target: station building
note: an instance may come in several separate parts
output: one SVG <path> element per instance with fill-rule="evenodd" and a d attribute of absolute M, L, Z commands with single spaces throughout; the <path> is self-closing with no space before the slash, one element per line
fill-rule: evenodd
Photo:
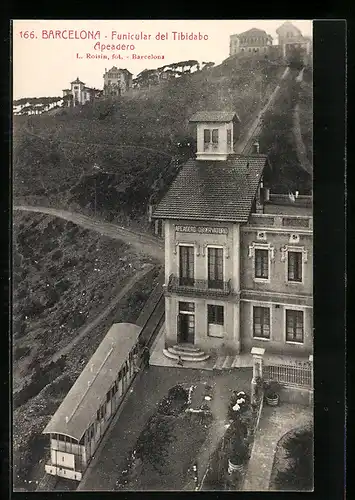
<path fill-rule="evenodd" d="M 233 126 L 235 114 L 227 112 L 200 112 L 189 120 L 197 127 L 197 157 L 188 160 L 153 213 L 153 219 L 161 220 L 165 242 L 165 349 L 175 353 L 179 347 L 203 350 L 206 354 L 233 355 L 250 351 L 251 347 L 264 347 L 270 352 L 308 356 L 312 351 L 313 326 L 312 321 L 312 268 L 313 264 L 311 200 L 301 196 L 276 196 L 271 194 L 268 185 L 272 168 L 266 154 L 260 154 L 256 144 L 254 154 L 246 155 L 234 154 Z"/>

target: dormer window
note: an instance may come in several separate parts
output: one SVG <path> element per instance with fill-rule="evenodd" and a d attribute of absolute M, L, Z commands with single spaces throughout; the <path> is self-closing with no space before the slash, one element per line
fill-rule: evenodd
<path fill-rule="evenodd" d="M 219 130 L 217 129 L 204 129 L 204 151 L 213 150 L 219 149 L 218 148 L 218 142 Z"/>
<path fill-rule="evenodd" d="M 233 145 L 239 137 L 240 120 L 236 113 L 232 111 L 201 111 L 192 116 L 189 122 L 197 123 L 197 147 L 196 158 L 199 160 L 226 160 L 228 155 L 233 152 Z"/>

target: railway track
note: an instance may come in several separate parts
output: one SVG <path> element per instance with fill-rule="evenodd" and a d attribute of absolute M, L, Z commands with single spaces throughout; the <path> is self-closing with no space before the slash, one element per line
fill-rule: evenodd
<path fill-rule="evenodd" d="M 251 153 L 253 144 L 260 134 L 262 130 L 263 126 L 263 114 L 271 108 L 275 101 L 278 93 L 280 91 L 282 82 L 287 79 L 293 79 L 297 82 L 302 81 L 304 68 L 297 72 L 295 77 L 295 71 L 287 67 L 285 71 L 281 77 L 279 85 L 278 83 L 270 96 L 266 104 L 262 109 L 259 114 L 257 118 L 252 125 L 249 131 L 247 140 L 239 146 L 240 154 L 246 155 Z"/>
<path fill-rule="evenodd" d="M 136 323 L 142 328 L 138 341 L 140 342 L 150 350 L 164 322 L 165 316 L 165 306 L 163 285 L 164 281 L 164 271 L 161 271 L 158 278 L 158 282 L 141 313 Z M 56 476 L 45 474 L 40 483 L 36 491 L 73 491 L 77 489 L 80 483 Z M 129 391 L 130 384 L 127 390 L 121 404 L 116 411 L 119 411 L 120 406 L 124 403 L 125 398 Z M 105 432 L 104 436 L 109 432 L 111 427 L 114 423 L 114 419 Z M 99 456 L 99 449 L 94 453 Z M 133 384 L 135 379 L 132 380 Z"/>

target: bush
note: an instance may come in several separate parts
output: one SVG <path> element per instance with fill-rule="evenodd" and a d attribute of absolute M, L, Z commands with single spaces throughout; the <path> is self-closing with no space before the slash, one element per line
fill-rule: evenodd
<path fill-rule="evenodd" d="M 30 352 L 30 348 L 26 346 L 19 346 L 15 348 L 13 355 L 15 361 L 16 361 L 22 358 Z"/>
<path fill-rule="evenodd" d="M 27 402 L 30 399 L 34 397 L 46 386 L 62 374 L 66 364 L 66 357 L 62 356 L 57 362 L 52 362 L 47 366 L 45 370 L 41 369 L 37 359 L 36 365 L 36 369 L 35 373 L 32 378 L 30 383 L 25 386 L 24 388 L 14 395 L 13 402 L 14 409 L 21 406 Z"/>
<path fill-rule="evenodd" d="M 63 253 L 61 249 L 59 249 L 55 250 L 52 254 L 52 260 L 56 260 L 54 261 L 61 259 L 63 255 Z"/>
<path fill-rule="evenodd" d="M 185 388 L 180 385 L 176 385 L 169 390 L 168 394 L 168 398 L 182 401 L 187 402 L 188 398 L 188 392 Z"/>
<path fill-rule="evenodd" d="M 303 429 L 303 430 L 296 432 L 285 442 L 284 447 L 286 453 L 286 457 L 289 462 L 288 468 L 284 471 L 278 471 L 275 481 L 276 487 L 281 490 L 309 491 L 313 489 L 313 429 Z"/>
<path fill-rule="evenodd" d="M 64 293 L 69 287 L 70 289 L 70 281 L 64 278 L 63 278 L 55 284 L 55 287 L 58 293 Z"/>
<path fill-rule="evenodd" d="M 136 452 L 137 458 L 140 458 L 143 462 L 148 461 L 156 470 L 161 471 L 165 464 L 165 460 L 168 455 L 168 449 L 174 438 L 172 431 L 171 422 L 162 416 L 157 415 L 153 415 L 149 420 L 139 437 L 136 446 Z"/>
<path fill-rule="evenodd" d="M 165 415 L 173 415 L 175 416 L 179 414 L 185 409 L 188 399 L 188 393 L 181 385 L 177 385 L 172 388 L 168 391 L 168 396 L 163 398 L 160 403 L 158 407 L 158 413 Z"/>
<path fill-rule="evenodd" d="M 69 258 L 68 260 L 63 263 L 63 269 L 66 269 L 71 267 L 75 267 L 79 262 L 77 258 Z"/>

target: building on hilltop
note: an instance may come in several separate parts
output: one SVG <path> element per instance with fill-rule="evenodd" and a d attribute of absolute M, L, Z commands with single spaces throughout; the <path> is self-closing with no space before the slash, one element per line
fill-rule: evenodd
<path fill-rule="evenodd" d="M 296 50 L 301 51 L 308 55 L 310 54 L 312 45 L 311 38 L 303 36 L 301 31 L 295 26 L 289 22 L 284 22 L 276 31 L 278 38 L 278 44 L 281 50 L 283 57 L 289 57 Z"/>
<path fill-rule="evenodd" d="M 105 69 L 105 74 L 103 75 L 104 81 L 104 95 L 108 97 L 109 96 L 118 96 L 123 94 L 128 91 L 132 88 L 132 74 L 126 69 L 121 69 L 114 66 L 109 70 Z"/>
<path fill-rule="evenodd" d="M 263 30 L 253 28 L 245 32 L 239 34 L 235 34 L 230 36 L 230 50 L 229 55 L 232 56 L 238 54 L 242 54 L 248 56 L 253 56 L 257 55 L 262 56 L 267 56 L 269 51 L 269 47 L 272 46 L 273 38 Z"/>
<path fill-rule="evenodd" d="M 266 154 L 260 154 L 258 144 L 251 155 L 240 155 L 233 152 L 233 122 L 238 122 L 235 113 L 199 112 L 190 119 L 197 127 L 197 155 L 186 162 L 168 191 L 152 214 L 153 219 L 162 221 L 165 244 L 165 345 L 164 354 L 170 357 L 177 352 L 203 352 L 207 356 L 213 354 L 224 356 L 250 351 L 251 347 L 264 347 L 269 352 L 298 355 L 307 355 L 312 352 L 312 212 L 309 199 L 302 197 L 292 200 L 271 195 L 268 187 L 272 168 Z"/>
<path fill-rule="evenodd" d="M 63 89 L 63 98 L 65 106 L 76 106 L 86 104 L 84 103 L 92 101 L 96 98 L 99 97 L 102 91 L 98 89 L 87 87 L 84 82 L 80 81 L 78 77 L 75 81 L 71 82 L 71 89 Z"/>

